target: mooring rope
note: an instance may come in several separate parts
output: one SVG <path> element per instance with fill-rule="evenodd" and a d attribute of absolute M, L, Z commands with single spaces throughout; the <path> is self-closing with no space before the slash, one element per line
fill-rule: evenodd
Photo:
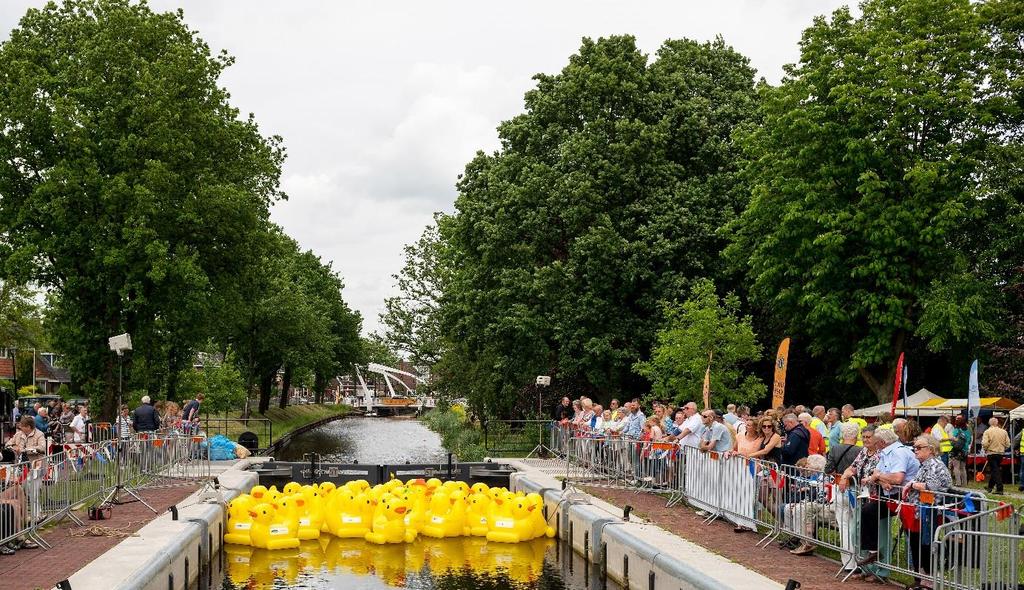
<path fill-rule="evenodd" d="M 127 530 L 131 527 L 133 523 L 129 522 L 122 527 L 110 527 L 99 525 L 92 525 L 75 529 L 69 531 L 70 536 L 75 537 L 84 537 L 88 536 L 97 537 L 114 537 L 118 538 L 137 537 L 137 533 Z"/>

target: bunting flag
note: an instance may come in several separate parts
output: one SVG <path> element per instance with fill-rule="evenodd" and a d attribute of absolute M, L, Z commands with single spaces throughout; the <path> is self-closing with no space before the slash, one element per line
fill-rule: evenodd
<path fill-rule="evenodd" d="M 901 388 L 904 364 L 904 353 L 901 352 L 898 360 L 894 377 L 894 385 L 891 409 L 890 413 L 892 417 L 895 417 L 895 411 Z"/>
<path fill-rule="evenodd" d="M 902 403 L 904 407 L 904 418 L 907 414 L 907 408 L 908 404 L 907 400 L 908 376 L 908 367 L 905 363 L 903 367 L 902 382 L 902 391 L 901 395 Z"/>
<path fill-rule="evenodd" d="M 709 351 L 709 357 L 708 364 L 705 375 L 703 385 L 703 394 L 704 410 L 710 409 L 710 371 L 713 351 Z"/>
<path fill-rule="evenodd" d="M 787 337 L 780 343 L 777 354 L 775 365 L 772 408 L 777 408 L 783 405 L 787 369 L 790 338 Z"/>
<path fill-rule="evenodd" d="M 748 459 L 748 469 L 749 473 L 752 478 L 755 477 L 756 470 L 755 466 L 755 462 L 752 460 Z"/>

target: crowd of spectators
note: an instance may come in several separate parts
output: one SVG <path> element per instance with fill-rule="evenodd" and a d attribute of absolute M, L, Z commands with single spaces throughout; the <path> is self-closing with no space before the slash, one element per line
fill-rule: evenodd
<path fill-rule="evenodd" d="M 882 417 L 870 426 L 849 404 L 839 408 L 783 407 L 752 413 L 749 407 L 729 404 L 724 411 L 707 409 L 700 413 L 694 401 L 678 406 L 654 401 L 647 416 L 638 398 L 621 403 L 612 398 L 607 409 L 585 397 L 575 400 L 565 397 L 553 408 L 552 417 L 567 431 L 585 437 L 630 439 L 687 446 L 705 452 L 756 459 L 794 476 L 778 495 L 762 494 L 757 499 L 762 508 L 776 515 L 783 531 L 793 533 L 779 544 L 798 556 L 815 553 L 814 538 L 823 522 L 837 531 L 844 571 L 854 577 L 880 583 L 889 579 L 896 539 L 906 538 L 903 568 L 911 568 L 922 576 L 913 586 L 929 588 L 931 544 L 938 517 L 920 501 L 924 493 L 930 498 L 967 484 L 967 461 L 973 442 L 981 438 L 978 448 L 988 457 L 988 490 L 1003 493 L 1000 463 L 1005 451 L 1021 441 L 1012 442 L 997 417 L 991 417 L 985 430 L 973 430 L 963 416 L 939 418 L 925 433 L 917 419 Z M 894 539 L 892 520 L 900 517 L 900 529 L 907 533 Z M 752 530 L 746 523 L 736 525 L 737 533 Z M 892 507 L 913 506 L 901 514 Z M 641 452 L 641 459 L 657 456 Z"/>

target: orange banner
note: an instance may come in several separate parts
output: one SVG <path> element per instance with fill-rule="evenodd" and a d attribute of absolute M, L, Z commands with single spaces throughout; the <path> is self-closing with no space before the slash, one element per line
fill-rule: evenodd
<path fill-rule="evenodd" d="M 710 371 L 713 351 L 710 351 L 708 364 L 703 383 L 703 394 L 704 408 L 705 410 L 710 409 Z"/>
<path fill-rule="evenodd" d="M 783 405 L 788 358 L 790 338 L 786 337 L 780 344 L 775 363 L 772 409 Z"/>

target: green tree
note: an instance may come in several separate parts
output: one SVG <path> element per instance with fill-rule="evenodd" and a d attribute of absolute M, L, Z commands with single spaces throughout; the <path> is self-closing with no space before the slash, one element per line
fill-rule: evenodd
<path fill-rule="evenodd" d="M 406 355 L 414 365 L 432 366 L 441 358 L 443 342 L 440 321 L 440 299 L 444 289 L 444 271 L 441 239 L 436 224 L 427 227 L 417 242 L 404 247 L 405 263 L 400 273 L 393 276 L 400 294 L 385 299 L 385 311 L 379 315 L 384 330 L 383 337 L 391 349 L 397 350 Z M 436 217 L 438 224 L 443 217 L 439 214 Z"/>
<path fill-rule="evenodd" d="M 716 295 L 714 282 L 707 280 L 695 282 L 689 299 L 682 303 L 674 303 L 665 305 L 665 324 L 657 333 L 650 361 L 640 362 L 635 365 L 637 372 L 651 380 L 654 394 L 663 399 L 672 399 L 678 403 L 701 400 L 705 373 L 710 364 L 710 386 L 712 407 L 722 407 L 728 403 L 756 403 L 767 391 L 765 384 L 755 376 L 743 370 L 762 356 L 762 348 L 756 341 L 749 316 L 740 316 L 740 298 L 731 293 L 721 299 Z"/>
<path fill-rule="evenodd" d="M 97 396 L 104 419 L 113 416 L 116 397 L 116 362 L 104 344 L 111 334 L 131 332 L 136 350 L 126 363 L 127 389 L 167 387 L 174 398 L 173 381 L 225 307 L 240 272 L 266 230 L 270 204 L 283 195 L 277 190 L 283 153 L 279 139 L 263 137 L 252 117 L 241 118 L 217 80 L 233 60 L 225 53 L 212 55 L 207 44 L 185 25 L 182 13 L 154 13 L 145 2 L 122 0 L 69 0 L 27 12 L 0 51 L 0 276 L 17 283 L 37 283 L 52 293 L 50 321 L 54 343 L 66 356 L 70 370 Z M 130 370 L 133 360 L 145 365 L 143 373 Z M 153 375 L 172 381 L 154 384 Z"/>
<path fill-rule="evenodd" d="M 36 294 L 26 286 L 16 284 L 6 280 L 0 279 L 0 347 L 20 349 L 31 348 L 44 348 L 46 339 L 44 334 L 42 311 L 34 299 Z"/>
<path fill-rule="evenodd" d="M 636 360 L 647 357 L 661 318 L 660 302 L 681 299 L 695 279 L 722 272 L 720 253 L 727 243 L 718 230 L 741 212 L 747 199 L 736 179 L 738 150 L 730 138 L 735 127 L 748 121 L 754 111 L 754 73 L 747 60 L 719 39 L 713 42 L 666 41 L 651 65 L 630 36 L 586 40 L 558 75 L 535 75 L 536 87 L 525 94 L 525 112 L 499 126 L 500 152 L 476 155 L 459 182 L 455 216 L 439 220 L 444 279 L 440 313 L 445 355 L 436 372 L 444 385 L 474 377 L 464 395 L 475 397 L 474 411 L 486 407 L 489 415 L 513 412 L 521 403 L 536 374 L 551 374 L 565 387 L 597 396 L 649 388 L 631 369 Z"/>
<path fill-rule="evenodd" d="M 800 63 L 788 67 L 780 88 L 761 88 L 761 124 L 743 136 L 749 160 L 745 171 L 752 190 L 751 204 L 733 228 L 736 237 L 730 256 L 745 268 L 754 300 L 799 336 L 814 355 L 844 358 L 844 377 L 859 375 L 880 401 L 890 394 L 897 356 L 916 339 L 934 351 L 949 351 L 994 334 L 993 285 L 975 275 L 976 251 L 963 237 L 963 227 L 983 215 L 974 178 L 989 132 L 979 101 L 985 79 L 986 38 L 974 7 L 968 0 L 867 0 L 858 19 L 843 7 L 829 19 L 819 18 L 802 34 Z"/>
<path fill-rule="evenodd" d="M 202 406 L 204 411 L 214 413 L 241 409 L 246 397 L 245 382 L 234 361 L 234 352 L 229 349 L 223 357 L 211 351 L 204 354 L 202 371 L 189 367 L 178 377 L 182 399 L 191 399 L 201 392 L 205 395 Z"/>

